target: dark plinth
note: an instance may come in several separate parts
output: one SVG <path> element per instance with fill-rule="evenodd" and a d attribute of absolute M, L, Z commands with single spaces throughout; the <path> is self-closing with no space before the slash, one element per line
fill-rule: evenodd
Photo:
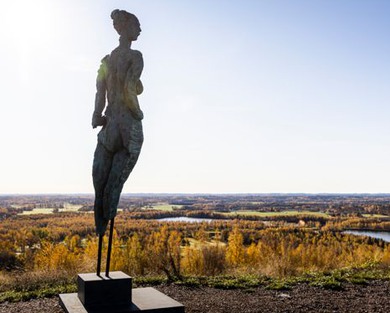
<path fill-rule="evenodd" d="M 77 279 L 78 289 L 78 297 L 84 306 L 89 309 L 98 309 L 102 310 L 106 307 L 113 309 L 121 310 L 123 308 L 130 308 L 131 302 L 132 278 L 124 273 L 117 271 L 109 273 L 109 278 L 103 275 L 99 276 L 93 273 L 83 274 L 79 274 Z"/>
<path fill-rule="evenodd" d="M 132 296 L 132 303 L 130 307 L 121 309 L 105 308 L 100 309 L 98 308 L 90 309 L 92 308 L 85 308 L 76 293 L 64 294 L 60 294 L 60 304 L 66 313 L 96 313 L 94 312 L 103 313 L 129 313 L 133 312 L 154 313 L 184 313 L 185 311 L 184 306 L 180 303 L 167 296 L 153 288 L 150 287 L 146 288 L 139 288 L 133 289 Z"/>

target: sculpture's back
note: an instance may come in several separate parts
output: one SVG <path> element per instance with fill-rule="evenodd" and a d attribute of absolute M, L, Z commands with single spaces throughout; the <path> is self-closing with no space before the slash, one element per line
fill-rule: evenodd
<path fill-rule="evenodd" d="M 95 203 L 94 208 L 95 214 L 96 230 L 99 235 L 104 234 L 109 221 L 115 217 L 120 196 L 123 186 L 135 165 L 141 150 L 143 139 L 142 122 L 143 114 L 140 109 L 137 96 L 144 90 L 140 79 L 143 68 L 143 62 L 142 55 L 139 51 L 131 50 L 131 44 L 139 35 L 141 30 L 137 17 L 125 11 L 115 10 L 111 15 L 114 25 L 120 36 L 120 45 L 103 59 L 98 73 L 95 106 L 92 122 L 92 127 L 104 126 L 98 135 L 98 142 L 94 156 L 93 173 L 93 179 L 95 190 Z M 105 107 L 104 117 L 102 114 Z M 106 99 L 108 103 L 106 107 Z"/>

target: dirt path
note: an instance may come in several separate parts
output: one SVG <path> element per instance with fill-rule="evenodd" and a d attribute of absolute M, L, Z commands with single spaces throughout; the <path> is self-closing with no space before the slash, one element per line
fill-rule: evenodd
<path fill-rule="evenodd" d="M 354 313 L 365 312 L 386 313 L 390 312 L 390 281 L 373 281 L 368 286 L 345 284 L 343 290 L 335 291 L 309 286 L 305 284 L 295 286 L 292 290 L 284 291 L 275 291 L 258 288 L 247 290 L 224 290 L 204 287 L 198 288 L 171 285 L 167 286 L 160 286 L 154 287 L 182 303 L 186 306 L 186 313 L 193 313 L 208 312 L 212 313 L 243 312 L 253 313 L 258 312 L 333 312 L 349 312 Z M 50 298 L 17 303 L 6 303 L 0 304 L 0 313 L 63 313 L 58 303 L 58 298 Z"/>

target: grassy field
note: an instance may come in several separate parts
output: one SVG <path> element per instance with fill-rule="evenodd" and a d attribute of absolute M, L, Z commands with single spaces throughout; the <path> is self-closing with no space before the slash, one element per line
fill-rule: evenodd
<path fill-rule="evenodd" d="M 248 211 L 236 211 L 234 212 L 224 213 L 225 215 L 234 216 L 238 215 L 245 216 L 258 216 L 262 217 L 283 216 L 289 216 L 304 215 L 308 215 L 322 217 L 329 217 L 329 215 L 325 213 L 320 212 L 302 211 L 290 211 L 272 212 L 268 212 Z"/>
<path fill-rule="evenodd" d="M 368 218 L 389 218 L 390 216 L 386 215 L 376 214 L 362 214 L 363 217 Z"/>
<path fill-rule="evenodd" d="M 34 208 L 33 210 L 29 211 L 23 211 L 22 215 L 26 215 L 43 214 L 52 214 L 54 209 L 56 208 L 49 207 L 45 207 L 47 208 Z M 58 209 L 58 212 L 76 212 L 83 206 L 79 205 L 75 205 L 68 203 L 64 203 L 64 207 Z"/>
<path fill-rule="evenodd" d="M 173 211 L 175 207 L 176 208 L 180 209 L 182 207 L 180 206 L 171 205 L 167 203 L 160 203 L 155 205 L 154 204 L 151 208 L 149 207 L 146 209 L 150 209 L 162 211 Z"/>
<path fill-rule="evenodd" d="M 174 284 L 192 287 L 200 287 L 204 286 L 221 289 L 244 289 L 249 292 L 253 292 L 253 288 L 261 287 L 272 290 L 287 291 L 298 285 L 304 284 L 330 290 L 343 290 L 343 284 L 369 285 L 374 280 L 385 282 L 389 279 L 390 275 L 389 269 L 374 264 L 358 268 L 346 268 L 324 272 L 309 272 L 301 275 L 281 278 L 254 274 L 240 275 L 202 276 L 185 276 L 173 282 Z M 57 274 L 50 276 L 43 274 L 40 277 L 33 273 L 24 273 L 17 276 L 7 277 L 0 272 L 0 303 L 9 302 L 27 301 L 31 299 L 57 296 L 60 293 L 69 293 L 77 291 L 76 278 L 69 275 Z M 167 284 L 167 278 L 163 276 L 139 276 L 134 278 L 134 283 L 136 287 L 140 287 L 163 284 Z"/>
<path fill-rule="evenodd" d="M 200 248 L 203 246 L 214 246 L 218 245 L 222 247 L 226 247 L 227 245 L 226 243 L 218 241 L 213 240 L 211 241 L 202 241 L 192 238 L 186 238 L 186 240 L 189 244 L 191 247 L 199 249 Z"/>
<path fill-rule="evenodd" d="M 52 214 L 54 209 L 55 208 L 34 208 L 33 210 L 29 211 L 23 211 L 22 215 L 26 215 L 43 214 Z"/>

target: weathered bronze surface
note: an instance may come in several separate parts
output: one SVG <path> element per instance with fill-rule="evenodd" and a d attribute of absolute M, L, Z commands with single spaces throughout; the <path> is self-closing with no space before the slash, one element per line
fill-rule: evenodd
<path fill-rule="evenodd" d="M 123 186 L 133 169 L 139 157 L 143 141 L 143 134 L 142 125 L 143 113 L 140 108 L 137 96 L 143 92 L 143 86 L 140 79 L 143 68 L 143 60 L 142 55 L 139 51 L 131 49 L 131 45 L 139 36 L 141 31 L 140 24 L 136 16 L 123 10 L 114 10 L 111 15 L 114 27 L 120 36 L 119 41 L 119 46 L 102 59 L 97 78 L 97 89 L 95 101 L 95 108 L 92 119 L 92 128 L 103 126 L 98 135 L 98 141 L 94 156 L 93 167 L 93 182 L 95 190 L 95 199 L 94 208 L 96 231 L 98 235 L 103 235 L 107 227 L 108 222 L 116 216 L 118 203 Z"/>

